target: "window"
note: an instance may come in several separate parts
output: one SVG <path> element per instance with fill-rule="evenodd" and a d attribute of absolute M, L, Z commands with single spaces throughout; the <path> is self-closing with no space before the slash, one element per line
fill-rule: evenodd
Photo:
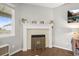
<path fill-rule="evenodd" d="M 15 31 L 15 24 L 14 13 L 14 9 L 9 6 L 5 4 L 0 4 L 0 36 L 7 36 L 14 35 Z"/>

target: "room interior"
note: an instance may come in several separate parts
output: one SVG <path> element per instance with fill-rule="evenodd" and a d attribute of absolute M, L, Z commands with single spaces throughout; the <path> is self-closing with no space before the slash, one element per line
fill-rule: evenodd
<path fill-rule="evenodd" d="M 79 7 L 79 3 L 0 3 L 0 55 L 3 56 L 9 56 L 7 55 L 12 56 L 79 56 L 79 22 L 78 24 L 79 20 L 79 9 L 78 11 Z M 70 13 L 67 12 L 72 12 Z"/>

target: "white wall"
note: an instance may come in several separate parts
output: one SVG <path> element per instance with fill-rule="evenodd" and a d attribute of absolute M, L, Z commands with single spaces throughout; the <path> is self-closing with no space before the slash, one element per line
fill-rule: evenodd
<path fill-rule="evenodd" d="M 71 35 L 70 34 L 73 30 L 71 28 L 67 28 L 67 10 L 69 10 L 79 8 L 79 4 L 75 3 L 77 4 L 72 3 L 74 4 L 64 4 L 64 5 L 53 9 L 54 14 L 53 12 L 54 17 L 54 21 L 55 25 L 54 24 L 55 37 L 55 46 L 65 49 L 69 50 L 73 50 L 71 48 Z"/>

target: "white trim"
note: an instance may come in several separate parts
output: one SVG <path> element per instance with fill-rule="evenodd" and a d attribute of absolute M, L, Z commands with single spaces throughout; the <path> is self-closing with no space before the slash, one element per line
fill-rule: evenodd
<path fill-rule="evenodd" d="M 49 25 L 41 24 L 27 24 L 27 29 L 49 29 Z"/>
<path fill-rule="evenodd" d="M 10 45 L 8 44 L 3 44 L 5 45 L 1 45 L 0 48 L 2 48 Z"/>
<path fill-rule="evenodd" d="M 28 47 L 27 49 L 27 33 L 26 24 L 23 24 L 23 51 L 27 51 Z"/>
<path fill-rule="evenodd" d="M 18 49 L 20 50 L 17 50 L 9 54 L 10 56 L 22 50 L 23 49 Z"/>
<path fill-rule="evenodd" d="M 53 42 L 52 33 L 53 31 L 51 27 L 49 28 L 49 32 L 48 36 L 49 34 L 49 38 L 48 45 L 49 43 L 49 48 L 52 48 L 53 46 Z"/>
<path fill-rule="evenodd" d="M 5 4 L 11 7 L 11 8 L 15 8 L 15 5 L 11 3 L 7 3 Z"/>
<path fill-rule="evenodd" d="M 6 34 L 4 35 L 0 35 L 0 38 L 4 38 L 8 37 L 15 36 L 14 34 Z"/>
<path fill-rule="evenodd" d="M 55 45 L 53 46 L 55 47 L 67 50 L 72 51 L 71 49 L 66 48 Z"/>

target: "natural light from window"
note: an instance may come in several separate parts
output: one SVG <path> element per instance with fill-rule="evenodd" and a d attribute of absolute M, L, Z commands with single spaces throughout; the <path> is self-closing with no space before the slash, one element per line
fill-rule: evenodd
<path fill-rule="evenodd" d="M 11 18 L 7 17 L 0 16 L 0 34 L 6 33 L 10 33 L 12 29 L 12 24 L 11 26 L 12 22 Z"/>
<path fill-rule="evenodd" d="M 14 13 L 14 9 L 9 6 L 5 4 L 0 4 L 0 37 L 2 37 L 11 36 L 15 34 L 15 20 L 14 15 L 15 17 Z"/>

